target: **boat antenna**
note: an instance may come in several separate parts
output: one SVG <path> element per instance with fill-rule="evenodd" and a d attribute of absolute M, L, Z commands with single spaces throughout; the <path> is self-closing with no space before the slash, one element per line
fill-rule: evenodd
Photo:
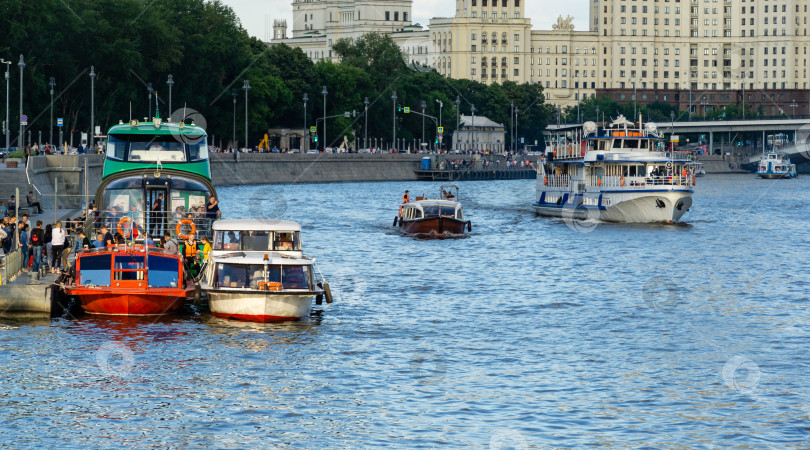
<path fill-rule="evenodd" d="M 129 120 L 131 123 L 132 119 L 132 103 L 130 100 L 129 105 Z"/>

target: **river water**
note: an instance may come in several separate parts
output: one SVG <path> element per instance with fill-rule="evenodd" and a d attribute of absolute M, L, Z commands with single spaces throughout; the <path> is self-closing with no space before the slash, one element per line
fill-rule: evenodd
<path fill-rule="evenodd" d="M 437 192 L 439 184 L 410 182 L 245 186 L 218 189 L 225 217 L 285 218 L 302 222 L 305 250 L 316 257 L 336 296 L 334 304 L 315 307 L 310 320 L 296 323 L 252 324 L 218 319 L 192 309 L 161 320 L 84 317 L 0 322 L 0 416 L 3 446 L 248 448 L 253 447 L 430 447 L 437 446 L 507 448 L 608 446 L 803 447 L 810 445 L 810 381 L 808 377 L 808 213 L 810 177 L 776 181 L 758 180 L 752 175 L 710 175 L 697 181 L 694 205 L 679 225 L 620 225 L 534 217 L 529 206 L 535 196 L 532 180 L 459 182 L 472 234 L 459 240 L 419 240 L 398 235 L 391 226 L 402 193 Z"/>

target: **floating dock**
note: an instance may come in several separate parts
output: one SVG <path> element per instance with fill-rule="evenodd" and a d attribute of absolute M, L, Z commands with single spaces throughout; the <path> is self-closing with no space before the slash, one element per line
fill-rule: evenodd
<path fill-rule="evenodd" d="M 535 170 L 530 168 L 525 168 L 521 169 L 495 169 L 441 170 L 414 170 L 419 181 L 459 181 L 482 180 L 498 180 L 521 179 L 535 179 L 537 174 Z"/>

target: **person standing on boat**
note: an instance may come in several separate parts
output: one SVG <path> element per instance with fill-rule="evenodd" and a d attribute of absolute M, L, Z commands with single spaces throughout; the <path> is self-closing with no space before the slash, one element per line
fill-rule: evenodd
<path fill-rule="evenodd" d="M 151 209 L 152 215 L 152 219 L 151 221 L 153 225 L 152 234 L 159 234 L 162 230 L 163 219 L 162 215 L 163 209 L 163 193 L 158 193 L 158 197 L 154 201 Z"/>
<path fill-rule="evenodd" d="M 178 244 L 176 240 L 172 238 L 169 232 L 165 232 L 163 236 L 163 248 L 171 252 L 175 253 L 179 253 L 179 248 Z"/>
<path fill-rule="evenodd" d="M 203 236 L 201 240 L 203 244 L 202 255 L 202 260 L 207 260 L 210 252 L 211 252 L 212 248 L 210 242 L 210 241 L 207 237 Z"/>
<path fill-rule="evenodd" d="M 103 241 L 104 245 L 110 247 L 114 245 L 115 243 L 113 236 L 109 231 L 107 227 L 106 226 L 102 226 L 100 230 L 100 231 L 103 235 Z"/>
<path fill-rule="evenodd" d="M 217 198 L 211 195 L 209 202 L 206 206 L 206 214 L 209 224 L 218 219 L 220 208 L 219 210 Z"/>
<path fill-rule="evenodd" d="M 197 243 L 195 239 L 193 233 L 185 240 L 184 251 L 184 256 L 186 264 L 190 268 L 196 264 L 196 260 L 198 252 Z"/>
<path fill-rule="evenodd" d="M 404 203 L 409 203 L 410 201 L 409 192 L 410 191 L 406 190 L 403 196 L 402 201 Z"/>

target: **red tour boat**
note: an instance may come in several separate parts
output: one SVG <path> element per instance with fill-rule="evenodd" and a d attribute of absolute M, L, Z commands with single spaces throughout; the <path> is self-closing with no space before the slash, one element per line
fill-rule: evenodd
<path fill-rule="evenodd" d="M 440 199 L 428 199 L 423 197 L 416 197 L 415 201 L 403 203 L 400 207 L 399 215 L 394 219 L 394 226 L 399 226 L 404 234 L 442 235 L 463 235 L 466 226 L 467 231 L 471 231 L 471 222 L 464 220 L 463 208 L 458 200 L 458 187 L 454 185 L 441 185 L 440 190 Z"/>
<path fill-rule="evenodd" d="M 184 268 L 183 259 L 179 254 L 155 247 L 140 245 L 120 245 L 111 247 L 86 250 L 76 255 L 75 272 L 63 286 L 66 294 L 77 298 L 85 312 L 92 314 L 143 316 L 168 314 L 180 308 L 184 300 L 194 296 L 194 282 Z"/>

